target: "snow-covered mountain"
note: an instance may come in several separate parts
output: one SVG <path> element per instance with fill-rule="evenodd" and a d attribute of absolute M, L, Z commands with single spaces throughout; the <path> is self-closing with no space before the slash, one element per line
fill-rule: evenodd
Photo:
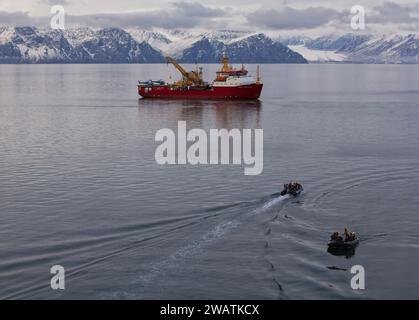
<path fill-rule="evenodd" d="M 233 63 L 295 63 L 320 62 L 387 63 L 419 63 L 419 34 L 403 35 L 375 35 L 357 34 L 333 35 L 311 38 L 304 36 L 285 37 L 231 30 L 222 30 L 207 32 L 176 30 L 156 30 L 152 31 L 136 28 L 124 30 L 116 28 L 98 29 L 80 28 L 61 31 L 48 29 L 43 30 L 32 27 L 0 27 L 0 63 L 158 63 L 165 62 L 165 56 L 169 54 L 181 62 L 192 63 L 218 63 L 222 54 L 226 52 Z"/>
<path fill-rule="evenodd" d="M 232 63 L 306 63 L 307 61 L 299 54 L 294 52 L 287 47 L 278 42 L 274 42 L 269 38 L 262 34 L 247 35 L 234 38 L 222 39 L 206 34 L 185 48 L 180 52 L 175 53 L 180 62 L 189 63 L 215 63 L 219 62 L 223 52 L 227 53 Z"/>
<path fill-rule="evenodd" d="M 404 36 L 400 35 L 368 35 L 346 34 L 341 36 L 324 36 L 312 39 L 304 37 L 300 38 L 294 37 L 287 39 L 282 39 L 283 43 L 288 45 L 293 50 L 300 53 L 310 62 L 332 62 L 375 63 L 419 63 L 419 35 L 413 34 Z"/>
<path fill-rule="evenodd" d="M 123 30 L 116 28 L 99 29 L 83 28 L 72 29 L 64 31 L 52 30 L 42 30 L 32 27 L 1 27 L 0 32 L 0 63 L 153 63 L 166 62 L 164 55 L 172 55 L 181 62 L 190 62 L 211 63 L 219 62 L 221 56 L 224 51 L 228 53 L 232 62 L 249 63 L 303 63 L 307 62 L 301 55 L 262 34 L 250 34 L 239 31 L 224 30 L 211 32 L 191 33 L 181 30 L 161 31 L 150 31 L 138 29 Z"/>
<path fill-rule="evenodd" d="M 128 30 L 134 38 L 140 41 L 146 41 L 151 45 L 161 50 L 163 54 L 173 56 L 181 62 L 188 63 L 218 63 L 223 52 L 228 54 L 232 62 L 239 63 L 305 63 L 307 62 L 301 55 L 294 52 L 287 47 L 261 33 L 250 33 L 241 31 L 229 30 L 220 30 L 208 32 L 196 33 L 190 33 L 183 31 L 166 31 L 152 32 L 135 29 L 133 30 Z"/>
<path fill-rule="evenodd" d="M 349 57 L 350 60 L 355 61 L 360 61 L 372 63 L 419 63 L 419 35 L 410 34 L 406 36 L 395 35 L 393 36 L 385 36 L 373 37 L 361 44 L 352 51 Z"/>
<path fill-rule="evenodd" d="M 114 28 L 95 30 L 85 28 L 65 31 L 51 30 L 42 30 L 32 27 L 10 27 L 0 29 L 0 62 L 7 63 L 152 63 L 165 61 L 160 51 L 153 48 L 146 42 L 138 43 L 130 34 L 123 30 Z"/>
<path fill-rule="evenodd" d="M 152 47 L 161 51 L 162 51 L 169 45 L 174 41 L 170 39 L 167 36 L 160 32 L 156 32 L 137 28 L 135 29 L 130 29 L 126 30 L 136 41 L 140 43 L 145 42 L 152 46 Z"/>
<path fill-rule="evenodd" d="M 231 30 L 227 30 L 199 33 L 188 32 L 176 30 L 172 31 L 161 30 L 147 33 L 147 37 L 136 38 L 134 31 L 128 31 L 138 40 L 144 40 L 165 54 L 171 55 L 183 62 L 218 62 L 220 54 L 225 50 L 234 62 L 252 62 L 267 63 L 302 62 L 300 55 L 310 62 L 322 63 L 327 62 L 362 63 L 419 63 L 419 35 L 379 35 L 352 33 L 341 35 L 330 35 L 314 38 L 303 36 L 282 37 L 278 36 L 244 32 Z"/>

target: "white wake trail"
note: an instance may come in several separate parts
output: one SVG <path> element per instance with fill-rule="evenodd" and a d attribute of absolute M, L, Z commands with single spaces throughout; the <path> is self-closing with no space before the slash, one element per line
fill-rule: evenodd
<path fill-rule="evenodd" d="M 289 199 L 289 195 L 284 195 L 286 196 L 280 196 L 276 198 L 270 200 L 262 206 L 262 209 L 266 210 L 283 201 L 287 199 Z"/>

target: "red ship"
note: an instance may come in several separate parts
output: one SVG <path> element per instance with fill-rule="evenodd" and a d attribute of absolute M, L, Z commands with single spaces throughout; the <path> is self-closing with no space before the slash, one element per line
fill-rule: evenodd
<path fill-rule="evenodd" d="M 154 81 L 139 82 L 138 87 L 138 94 L 144 98 L 177 99 L 196 99 L 209 100 L 213 99 L 238 100 L 257 100 L 260 96 L 263 86 L 260 80 L 259 73 L 259 65 L 257 69 L 257 78 L 250 76 L 244 66 L 240 69 L 234 69 L 229 63 L 229 59 L 225 53 L 222 59 L 222 66 L 217 73 L 216 78 L 211 84 L 204 82 L 202 68 L 200 68 L 195 71 L 187 71 L 181 66 L 171 57 L 166 57 L 167 60 L 174 65 L 177 70 L 182 74 L 182 79 L 172 84 L 167 83 L 162 80 Z"/>

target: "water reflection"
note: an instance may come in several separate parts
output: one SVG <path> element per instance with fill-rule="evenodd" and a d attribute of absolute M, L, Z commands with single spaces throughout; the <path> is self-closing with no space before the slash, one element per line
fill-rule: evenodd
<path fill-rule="evenodd" d="M 356 250 L 355 248 L 345 249 L 328 248 L 327 252 L 335 256 L 343 256 L 347 259 L 349 259 L 355 256 Z"/>
<path fill-rule="evenodd" d="M 258 100 L 256 101 L 202 101 L 180 100 L 163 100 L 139 99 L 138 102 L 140 117 L 159 119 L 160 127 L 162 124 L 172 126 L 182 120 L 187 122 L 188 126 L 202 128 L 224 128 L 228 129 L 237 128 L 241 129 L 246 128 L 261 128 L 261 118 L 262 102 Z"/>

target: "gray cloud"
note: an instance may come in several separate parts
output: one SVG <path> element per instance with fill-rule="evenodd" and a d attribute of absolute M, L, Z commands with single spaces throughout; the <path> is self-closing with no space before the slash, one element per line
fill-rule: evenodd
<path fill-rule="evenodd" d="M 185 17 L 190 17 L 188 18 L 197 17 L 204 17 L 209 18 L 225 16 L 225 12 L 221 9 L 215 9 L 207 7 L 197 2 L 189 3 L 191 2 L 173 2 L 172 5 L 176 8 L 175 12 Z"/>
<path fill-rule="evenodd" d="M 367 15 L 367 21 L 374 23 L 380 23 L 384 24 L 391 23 L 400 23 L 407 24 L 417 22 L 419 22 L 419 4 L 411 5 L 401 5 L 396 3 L 390 2 L 386 2 L 381 5 L 374 7 L 371 13 Z M 416 13 L 416 17 L 412 14 Z"/>
<path fill-rule="evenodd" d="M 172 13 L 171 11 L 155 10 L 156 11 L 134 13 L 114 14 L 101 14 L 77 16 L 67 16 L 67 23 L 75 25 L 84 25 L 92 27 L 134 27 L 149 28 L 153 27 L 172 28 L 178 27 L 179 28 L 193 28 L 199 23 L 199 19 L 194 18 L 188 19 Z"/>
<path fill-rule="evenodd" d="M 44 24 L 48 22 L 49 20 L 45 18 L 38 18 L 30 17 L 28 13 L 26 12 L 10 12 L 0 11 L 0 25 L 22 26 L 37 25 Z"/>
<path fill-rule="evenodd" d="M 156 9 L 152 9 L 145 11 L 130 11 L 122 13 L 103 13 L 79 15 L 66 14 L 66 22 L 69 27 L 75 26 L 104 27 L 119 27 L 123 28 L 136 27 L 150 29 L 154 27 L 167 28 L 204 28 L 208 29 L 225 28 L 268 30 L 309 30 L 313 29 L 322 30 L 326 27 L 330 30 L 348 30 L 351 17 L 350 11 L 351 3 L 347 7 L 337 6 L 311 6 L 308 0 L 301 0 L 300 4 L 306 3 L 306 7 L 293 8 L 288 0 L 284 0 L 276 9 L 271 8 L 267 2 L 262 9 L 250 11 L 239 7 L 236 0 L 230 0 L 232 7 L 210 6 L 205 5 L 200 2 L 189 2 L 182 0 L 175 1 L 164 6 L 158 5 Z M 419 22 L 419 4 L 412 2 L 401 4 L 387 1 L 375 6 L 370 2 L 371 6 L 366 6 L 366 23 L 376 30 L 411 30 L 417 33 Z M 0 13 L 0 25 L 12 25 L 16 26 L 31 25 L 48 28 L 51 16 L 39 17 L 32 16 L 27 12 L 4 12 Z M 57 4 L 72 5 L 72 0 L 37 0 L 39 4 L 53 5 Z"/>
<path fill-rule="evenodd" d="M 166 9 L 146 11 L 127 13 L 105 14 L 101 14 L 77 16 L 67 16 L 67 24 L 85 25 L 93 27 L 133 27 L 150 28 L 155 27 L 168 28 L 193 28 L 202 25 L 209 20 L 216 17 L 220 17 L 225 14 L 221 10 L 217 10 L 205 7 L 199 4 L 192 4 L 192 6 L 187 6 L 182 2 L 178 3 L 174 3 L 172 9 Z"/>
<path fill-rule="evenodd" d="M 197 2 L 172 2 L 168 8 L 164 9 L 157 9 L 146 11 L 139 11 L 127 13 L 103 13 L 87 15 L 66 15 L 66 24 L 71 25 L 97 27 L 119 27 L 123 28 L 132 27 L 150 28 L 154 27 L 169 28 L 194 28 L 205 24 L 213 19 L 225 16 L 225 12 L 221 9 L 216 9 L 205 6 Z M 14 13 L 0 12 L 0 25 L 9 25 L 20 26 L 24 25 L 49 26 L 50 17 L 38 18 L 31 17 L 25 12 L 16 12 Z M 42 0 L 43 3 L 48 3 L 54 5 L 59 3 L 63 4 L 67 1 L 47 0 Z"/>
<path fill-rule="evenodd" d="M 335 19 L 339 18 L 342 14 L 340 12 L 332 9 L 321 7 L 311 7 L 303 9 L 295 9 L 287 6 L 279 11 L 273 9 L 269 10 L 261 9 L 253 13 L 247 15 L 247 21 L 253 25 L 270 29 L 305 29 L 318 27 L 326 24 Z"/>
<path fill-rule="evenodd" d="M 67 0 L 39 0 L 38 2 L 42 4 L 46 4 L 51 6 L 58 5 L 69 5 L 69 1 Z"/>

